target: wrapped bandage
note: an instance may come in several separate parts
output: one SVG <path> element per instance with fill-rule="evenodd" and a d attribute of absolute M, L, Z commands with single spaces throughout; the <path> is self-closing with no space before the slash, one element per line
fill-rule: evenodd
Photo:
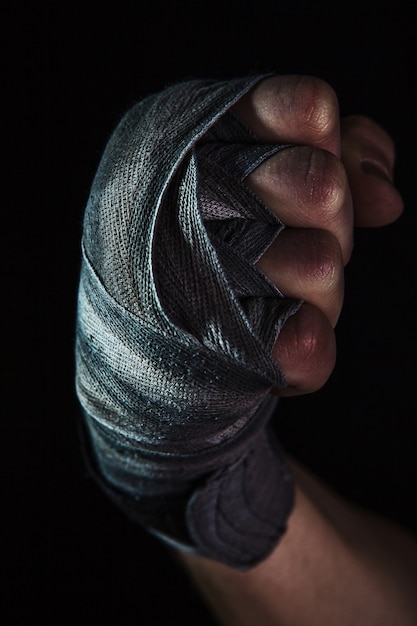
<path fill-rule="evenodd" d="M 261 145 L 228 109 L 262 77 L 221 82 L 195 80 L 177 84 L 136 104 L 120 121 L 105 149 L 94 180 L 84 217 L 76 341 L 76 390 L 82 409 L 91 467 L 104 490 L 133 519 L 180 549 L 193 551 L 241 569 L 251 567 L 267 556 L 282 536 L 293 504 L 293 481 L 269 423 L 277 400 L 270 393 L 273 386 L 286 385 L 282 372 L 270 353 L 283 324 L 300 306 L 300 302 L 286 299 L 254 265 L 285 226 L 245 184 L 245 177 L 265 159 L 287 146 Z"/>

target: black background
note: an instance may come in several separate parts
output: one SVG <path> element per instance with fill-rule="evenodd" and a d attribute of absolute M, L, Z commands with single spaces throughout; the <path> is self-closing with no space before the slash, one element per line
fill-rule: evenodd
<path fill-rule="evenodd" d="M 279 417 L 283 444 L 339 491 L 417 532 L 416 502 L 416 267 L 416 52 L 415 19 L 395 11 L 352 13 L 348 4 L 338 15 L 313 9 L 312 3 L 103 2 L 7 2 L 2 8 L 3 158 L 2 211 L 3 221 L 3 401 L 1 439 L 3 521 L 1 562 L 4 578 L 0 615 L 3 624 L 108 625 L 212 624 L 188 580 L 159 543 L 131 524 L 106 500 L 88 476 L 82 460 L 77 432 L 78 406 L 74 393 L 73 343 L 82 215 L 92 179 L 107 138 L 122 114 L 136 100 L 175 81 L 193 77 L 227 78 L 262 71 L 315 74 L 329 81 L 338 93 L 342 114 L 362 112 L 374 118 L 395 137 L 398 153 L 396 179 L 405 201 L 405 213 L 394 226 L 356 233 L 355 252 L 346 274 L 346 303 L 337 331 L 339 345 L 337 367 L 324 389 L 311 396 L 283 401 Z"/>

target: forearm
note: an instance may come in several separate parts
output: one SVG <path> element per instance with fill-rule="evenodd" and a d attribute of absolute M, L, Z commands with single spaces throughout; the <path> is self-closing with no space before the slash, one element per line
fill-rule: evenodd
<path fill-rule="evenodd" d="M 414 539 L 390 524 L 355 509 L 330 492 L 296 463 L 291 463 L 297 483 L 296 504 L 289 521 L 287 532 L 270 557 L 256 567 L 246 572 L 237 571 L 210 560 L 184 554 L 179 555 L 219 622 L 225 626 L 317 626 L 413 626 L 417 621 L 417 545 Z"/>

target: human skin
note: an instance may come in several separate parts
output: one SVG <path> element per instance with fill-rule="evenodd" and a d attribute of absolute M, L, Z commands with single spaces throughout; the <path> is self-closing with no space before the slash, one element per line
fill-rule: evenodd
<path fill-rule="evenodd" d="M 281 76 L 265 80 L 237 103 L 234 111 L 251 129 L 261 142 L 291 143 L 297 146 L 280 152 L 255 170 L 245 181 L 280 218 L 287 228 L 265 254 L 258 264 L 286 296 L 304 299 L 305 305 L 287 321 L 274 348 L 274 355 L 287 378 L 288 387 L 275 391 L 281 396 L 296 395 L 317 390 L 325 383 L 334 367 L 336 351 L 334 328 L 342 307 L 344 268 L 353 251 L 355 226 L 379 227 L 395 221 L 403 211 L 401 195 L 392 183 L 395 160 L 395 146 L 390 136 L 377 124 L 367 117 L 356 115 L 340 120 L 337 96 L 331 86 L 320 79 L 308 76 Z"/>
<path fill-rule="evenodd" d="M 288 385 L 272 392 L 282 396 L 310 393 L 324 385 L 333 369 L 336 357 L 335 327 L 343 305 L 344 269 L 354 249 L 354 227 L 378 227 L 396 221 L 403 209 L 402 198 L 392 182 L 395 162 L 395 145 L 386 131 L 368 117 L 357 115 L 340 119 L 338 101 L 333 89 L 321 79 L 309 76 L 280 76 L 263 80 L 235 105 L 234 111 L 262 142 L 296 144 L 267 160 L 248 177 L 246 182 L 286 224 L 287 228 L 259 261 L 258 266 L 286 296 L 302 299 L 305 303 L 285 324 L 272 351 L 284 372 Z M 344 501 L 293 459 L 288 459 L 296 484 L 295 504 L 285 535 L 268 558 L 247 572 L 238 571 L 212 560 L 182 553 L 177 554 L 221 625 L 228 626 L 412 626 L 417 623 L 417 542 L 407 532 Z"/>
<path fill-rule="evenodd" d="M 355 507 L 342 499 L 292 459 L 288 460 L 296 481 L 295 507 L 289 519 L 286 533 L 270 556 L 249 571 L 238 571 L 213 560 L 184 553 L 177 555 L 218 623 L 225 626 L 414 626 L 417 622 L 417 544 L 415 538 L 393 524 Z"/>

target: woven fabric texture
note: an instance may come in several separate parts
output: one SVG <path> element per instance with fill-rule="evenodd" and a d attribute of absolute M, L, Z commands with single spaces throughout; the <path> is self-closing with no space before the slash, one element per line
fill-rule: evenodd
<path fill-rule="evenodd" d="M 301 305 L 286 298 L 254 265 L 285 226 L 245 184 L 245 177 L 268 157 L 287 146 L 261 145 L 229 109 L 261 76 L 228 81 L 194 80 L 173 85 L 140 101 L 125 114 L 109 139 L 94 179 L 84 218 L 76 338 L 76 391 L 82 407 L 92 465 L 103 487 L 131 517 L 174 545 L 203 554 L 243 569 L 258 563 L 272 550 L 284 531 L 293 502 L 293 483 L 279 445 L 268 425 L 277 402 L 270 393 L 272 387 L 285 384 L 285 378 L 270 352 L 283 324 Z"/>

